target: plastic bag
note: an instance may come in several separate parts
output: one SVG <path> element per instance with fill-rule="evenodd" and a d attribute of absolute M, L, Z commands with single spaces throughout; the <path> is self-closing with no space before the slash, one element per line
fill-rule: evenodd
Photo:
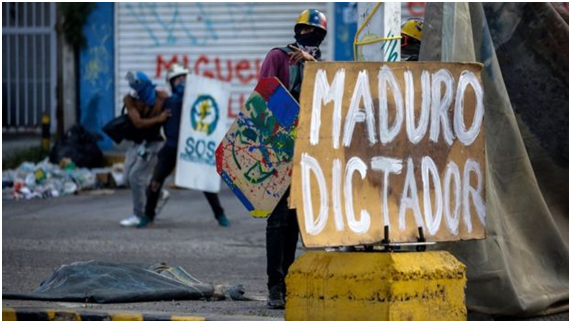
<path fill-rule="evenodd" d="M 50 161 L 54 164 L 59 164 L 62 159 L 67 158 L 71 159 L 77 167 L 84 167 L 91 168 L 102 167 L 104 163 L 103 155 L 96 142 L 103 139 L 101 135 L 90 133 L 85 128 L 80 125 L 74 125 L 52 149 L 50 153 Z"/>

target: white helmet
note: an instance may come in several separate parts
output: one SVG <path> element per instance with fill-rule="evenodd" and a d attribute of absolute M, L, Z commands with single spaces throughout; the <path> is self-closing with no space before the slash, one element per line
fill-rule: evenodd
<path fill-rule="evenodd" d="M 174 63 L 168 70 L 166 74 L 166 83 L 170 85 L 171 80 L 179 76 L 188 74 L 189 73 L 188 69 L 177 63 Z"/>

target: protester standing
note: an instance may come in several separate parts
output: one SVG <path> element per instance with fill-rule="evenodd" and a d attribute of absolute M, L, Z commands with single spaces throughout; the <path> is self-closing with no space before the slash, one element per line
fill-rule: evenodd
<path fill-rule="evenodd" d="M 129 118 L 138 132 L 138 138 L 132 142 L 126 153 L 124 171 L 125 184 L 132 189 L 133 214 L 120 222 L 120 226 L 129 227 L 138 225 L 145 213 L 146 189 L 149 183 L 153 168 L 157 160 L 157 153 L 162 146 L 163 140 L 160 134 L 160 126 L 170 117 L 170 112 L 163 109 L 163 105 L 168 96 L 167 92 L 157 89 L 145 73 L 139 71 L 135 72 L 128 72 L 126 77 L 132 91 L 124 97 L 124 104 Z M 168 192 L 164 190 L 161 194 L 162 206 L 168 198 Z"/>
<path fill-rule="evenodd" d="M 422 39 L 423 29 L 423 18 L 408 18 L 401 26 L 401 61 L 418 61 Z"/>
<path fill-rule="evenodd" d="M 261 67 L 260 77 L 264 78 L 271 77 L 277 77 L 288 89 L 293 97 L 299 102 L 299 97 L 305 62 L 310 61 L 318 61 L 321 57 L 321 52 L 319 47 L 327 35 L 327 20 L 325 15 L 319 11 L 314 9 L 303 10 L 294 26 L 295 36 L 295 42 L 284 47 L 272 49 L 267 55 Z M 299 233 L 296 211 L 288 209 L 289 188 L 267 220 L 266 236 L 267 269 L 269 294 L 268 301 L 268 307 L 277 309 L 285 307 L 285 279 L 289 268 L 294 261 Z"/>
<path fill-rule="evenodd" d="M 147 198 L 145 210 L 145 215 L 141 220 L 137 227 L 142 229 L 149 226 L 154 222 L 156 211 L 155 210 L 159 197 L 159 193 L 166 179 L 176 166 L 177 156 L 177 150 L 184 92 L 188 70 L 179 64 L 175 64 L 167 71 L 166 81 L 170 85 L 172 94 L 165 102 L 165 108 L 169 113 L 170 117 L 164 125 L 164 131 L 166 138 L 166 142 L 158 154 L 158 162 L 154 168 L 152 179 L 147 189 Z M 219 225 L 225 227 L 229 227 L 230 223 L 226 216 L 216 193 L 203 192 L 210 206 Z"/>

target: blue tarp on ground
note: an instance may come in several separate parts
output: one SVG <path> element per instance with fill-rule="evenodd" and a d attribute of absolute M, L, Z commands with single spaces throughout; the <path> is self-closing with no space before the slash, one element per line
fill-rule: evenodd
<path fill-rule="evenodd" d="M 36 290 L 30 293 L 3 293 L 2 298 L 7 299 L 37 300 L 80 302 L 109 303 L 138 302 L 169 300 L 194 300 L 211 298 L 215 292 L 212 284 L 205 284 L 195 279 L 179 267 L 170 267 L 163 264 L 148 266 L 136 264 L 119 264 L 93 260 L 85 262 L 78 262 L 68 265 L 63 265 L 44 281 L 40 285 Z"/>

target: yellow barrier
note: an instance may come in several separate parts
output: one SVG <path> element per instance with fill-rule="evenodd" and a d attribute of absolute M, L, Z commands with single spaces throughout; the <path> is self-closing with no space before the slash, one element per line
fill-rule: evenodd
<path fill-rule="evenodd" d="M 327 252 L 318 251 L 306 253 L 293 264 L 286 279 L 287 292 L 285 320 L 467 320 L 464 290 L 466 279 L 465 266 L 446 251 L 385 253 L 375 252 L 364 253 L 352 252 Z"/>
<path fill-rule="evenodd" d="M 3 307 L 2 310 L 2 321 L 17 321 L 16 311 L 15 310 L 11 308 Z"/>

